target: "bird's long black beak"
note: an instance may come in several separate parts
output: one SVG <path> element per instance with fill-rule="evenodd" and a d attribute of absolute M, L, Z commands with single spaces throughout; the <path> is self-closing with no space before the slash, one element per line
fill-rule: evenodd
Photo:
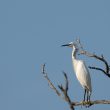
<path fill-rule="evenodd" d="M 64 46 L 70 46 L 70 44 L 69 44 L 60 45 L 63 47 Z"/>

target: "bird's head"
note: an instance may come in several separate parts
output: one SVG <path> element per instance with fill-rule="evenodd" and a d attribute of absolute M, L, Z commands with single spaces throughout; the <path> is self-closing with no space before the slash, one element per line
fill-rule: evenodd
<path fill-rule="evenodd" d="M 73 48 L 73 50 L 78 51 L 78 47 L 76 43 L 74 42 L 70 42 L 70 43 L 62 45 L 64 47 L 65 46 Z"/>

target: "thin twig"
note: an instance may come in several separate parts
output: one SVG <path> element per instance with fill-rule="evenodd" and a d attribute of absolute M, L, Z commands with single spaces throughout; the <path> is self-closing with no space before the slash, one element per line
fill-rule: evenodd
<path fill-rule="evenodd" d="M 106 72 L 102 69 L 97 67 L 93 67 L 89 66 L 90 69 L 94 69 L 99 70 L 106 74 Z"/>
<path fill-rule="evenodd" d="M 61 96 L 60 92 L 58 91 L 50 80 L 46 72 L 45 71 L 45 64 L 43 64 L 42 67 L 42 72 L 46 80 L 47 80 L 50 87 L 51 88 L 55 91 L 58 96 Z"/>
<path fill-rule="evenodd" d="M 68 88 L 69 90 L 68 84 L 69 86 L 67 74 L 64 72 L 63 72 L 65 80 L 65 87 L 64 87 L 61 85 L 58 86 L 62 93 L 63 93 L 65 101 L 68 102 L 69 106 L 71 110 L 74 110 L 74 105 L 73 107 L 72 102 L 68 94 Z"/>

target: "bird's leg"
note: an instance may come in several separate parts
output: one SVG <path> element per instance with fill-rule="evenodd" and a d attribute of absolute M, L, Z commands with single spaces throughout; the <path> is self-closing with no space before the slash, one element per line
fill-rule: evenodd
<path fill-rule="evenodd" d="M 90 101 L 91 93 L 90 91 L 89 95 L 88 99 L 89 97 L 89 103 Z"/>
<path fill-rule="evenodd" d="M 90 97 L 91 93 L 85 89 L 84 94 L 83 106 L 87 107 L 86 108 L 91 106 L 90 99 Z"/>
<path fill-rule="evenodd" d="M 85 102 L 86 91 L 87 93 L 86 88 L 84 92 L 84 97 L 83 102 Z"/>
<path fill-rule="evenodd" d="M 88 106 L 86 107 L 90 107 L 91 105 L 90 98 L 91 94 L 88 90 L 87 93 L 87 100 Z"/>
<path fill-rule="evenodd" d="M 82 103 L 84 107 L 85 105 L 86 94 L 87 92 L 85 88 L 84 93 L 84 97 L 83 102 Z"/>
<path fill-rule="evenodd" d="M 87 102 L 89 102 L 89 95 L 87 90 Z"/>

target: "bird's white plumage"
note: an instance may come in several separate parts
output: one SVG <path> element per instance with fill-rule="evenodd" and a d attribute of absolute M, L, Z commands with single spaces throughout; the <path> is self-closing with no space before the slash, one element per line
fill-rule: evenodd
<path fill-rule="evenodd" d="M 74 70 L 76 74 L 76 76 L 78 80 L 84 89 L 88 89 L 86 90 L 92 92 L 91 81 L 90 75 L 87 67 L 86 68 L 86 64 L 83 62 L 85 61 L 79 60 L 72 58 Z"/>

